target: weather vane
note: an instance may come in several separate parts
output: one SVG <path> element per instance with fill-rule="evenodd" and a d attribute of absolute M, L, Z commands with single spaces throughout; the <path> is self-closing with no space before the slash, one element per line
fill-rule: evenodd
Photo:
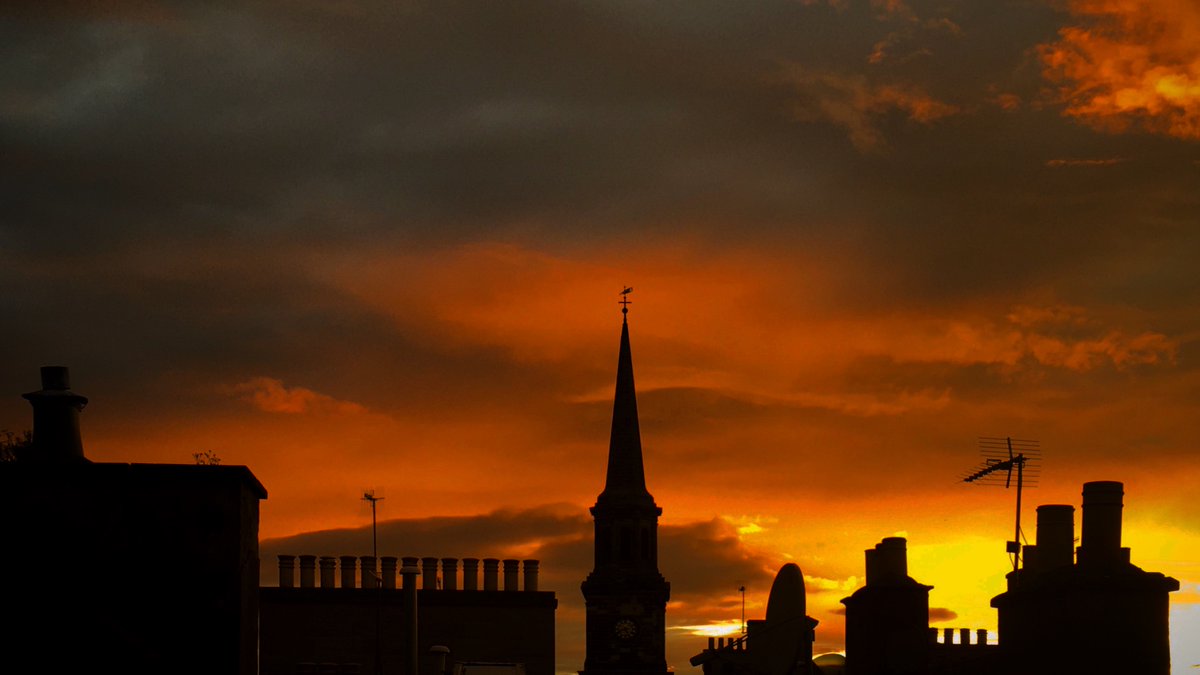
<path fill-rule="evenodd" d="M 628 300 L 628 295 L 633 291 L 633 287 L 627 287 L 620 293 L 621 299 L 618 303 L 622 305 L 622 314 L 627 316 L 628 310 L 628 305 L 632 303 L 632 301 Z"/>

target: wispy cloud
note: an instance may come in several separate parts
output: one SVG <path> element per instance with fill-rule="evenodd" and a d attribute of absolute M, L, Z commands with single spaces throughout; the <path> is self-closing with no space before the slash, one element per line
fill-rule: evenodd
<path fill-rule="evenodd" d="M 265 412 L 288 414 L 304 414 L 308 413 L 327 414 L 356 414 L 366 412 L 366 408 L 357 403 L 339 400 L 303 387 L 288 387 L 278 379 L 267 377 L 255 377 L 232 386 L 231 390 L 241 395 L 243 399 Z"/>
<path fill-rule="evenodd" d="M 1129 161 L 1124 158 L 1062 158 L 1046 160 L 1045 165 L 1051 168 L 1074 167 L 1101 167 L 1114 166 Z"/>
<path fill-rule="evenodd" d="M 888 113 L 901 112 L 911 121 L 926 125 L 959 112 L 959 107 L 930 96 L 920 86 L 905 84 L 875 84 L 862 75 L 815 71 L 793 64 L 787 70 L 783 78 L 794 88 L 795 98 L 792 110 L 796 119 L 803 121 L 822 121 L 843 128 L 856 148 L 861 151 L 875 151 L 887 144 L 880 127 L 880 120 Z"/>

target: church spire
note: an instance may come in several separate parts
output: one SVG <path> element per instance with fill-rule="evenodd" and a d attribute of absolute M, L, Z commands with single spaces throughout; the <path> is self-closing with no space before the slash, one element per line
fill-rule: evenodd
<path fill-rule="evenodd" d="M 646 488 L 627 318 L 630 287 L 622 292 L 622 313 L 626 316 L 622 326 L 605 488 L 590 511 L 594 521 L 594 568 L 580 587 L 586 602 L 586 654 L 584 668 L 579 675 L 670 675 L 665 660 L 665 614 L 671 588 L 658 569 L 657 522 L 662 512 Z"/>
<path fill-rule="evenodd" d="M 597 504 L 654 505 L 654 501 L 646 487 L 628 325 L 628 306 L 632 302 L 627 298 L 633 289 L 627 286 L 621 293 L 621 300 L 623 320 L 620 344 L 605 488 L 598 498 Z"/>
<path fill-rule="evenodd" d="M 628 325 L 627 316 L 623 321 L 620 344 L 605 488 L 597 502 L 618 501 L 623 503 L 638 502 L 654 502 L 646 488 Z M 621 311 L 627 313 L 627 307 Z"/>

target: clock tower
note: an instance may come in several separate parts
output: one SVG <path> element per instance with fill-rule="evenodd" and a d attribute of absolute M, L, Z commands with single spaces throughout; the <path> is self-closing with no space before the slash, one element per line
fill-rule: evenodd
<path fill-rule="evenodd" d="M 665 613 L 671 587 L 659 571 L 657 563 L 657 520 L 662 511 L 646 488 L 636 403 L 626 306 L 622 310 L 626 316 L 622 328 L 605 487 L 590 510 L 594 520 L 594 568 L 582 585 L 586 606 L 586 659 L 581 675 L 666 675 L 665 642 Z"/>

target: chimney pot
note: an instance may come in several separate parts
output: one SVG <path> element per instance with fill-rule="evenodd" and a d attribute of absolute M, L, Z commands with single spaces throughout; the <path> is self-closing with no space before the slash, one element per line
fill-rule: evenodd
<path fill-rule="evenodd" d="M 504 591 L 519 591 L 519 560 L 513 559 L 506 559 L 503 561 L 504 579 Z"/>
<path fill-rule="evenodd" d="M 438 558 L 434 557 L 425 557 L 421 559 L 422 567 L 422 590 L 435 590 L 437 587 L 438 573 Z"/>
<path fill-rule="evenodd" d="M 1123 484 L 1115 481 L 1093 481 L 1083 485 L 1083 504 L 1081 556 L 1089 564 L 1108 564 L 1120 562 L 1123 497 Z"/>
<path fill-rule="evenodd" d="M 902 581 L 908 576 L 907 567 L 906 539 L 901 537 L 886 537 L 876 547 L 876 575 L 880 581 L 893 583 Z"/>
<path fill-rule="evenodd" d="M 314 586 L 314 572 L 316 556 L 312 555 L 299 555 L 300 585 L 303 588 L 310 588 Z"/>
<path fill-rule="evenodd" d="M 278 555 L 279 575 L 279 588 L 292 588 L 295 584 L 295 555 Z"/>
<path fill-rule="evenodd" d="M 416 557 L 402 557 L 402 568 L 400 571 L 402 579 L 402 588 L 406 590 L 411 588 L 415 590 L 417 577 L 420 573 L 419 562 L 421 561 Z"/>
<path fill-rule="evenodd" d="M 1035 565 L 1037 569 L 1046 570 L 1072 565 L 1074 561 L 1074 507 L 1070 505 L 1042 505 L 1037 507 L 1036 551 Z"/>
<path fill-rule="evenodd" d="M 88 402 L 87 398 L 70 391 L 68 369 L 63 366 L 42 366 L 41 371 L 42 390 L 22 395 L 33 406 L 33 450 L 29 460 L 55 462 L 84 460 L 79 421 L 79 414 Z"/>
<path fill-rule="evenodd" d="M 341 588 L 356 588 L 357 556 L 340 556 Z"/>
<path fill-rule="evenodd" d="M 334 588 L 336 576 L 336 559 L 331 556 L 321 556 L 318 562 L 320 569 L 320 588 Z"/>
<path fill-rule="evenodd" d="M 442 574 L 443 588 L 446 590 L 457 590 L 458 562 L 458 558 L 442 558 Z"/>
<path fill-rule="evenodd" d="M 477 591 L 479 587 L 478 582 L 478 577 L 479 559 L 475 558 L 462 558 L 463 570 L 463 589 L 467 591 Z"/>
<path fill-rule="evenodd" d="M 528 592 L 536 592 L 538 589 L 538 579 L 539 561 L 531 559 L 523 561 L 523 572 L 524 590 Z"/>
<path fill-rule="evenodd" d="M 494 591 L 499 590 L 498 576 L 500 560 L 493 558 L 485 558 L 483 561 L 484 591 Z"/>
<path fill-rule="evenodd" d="M 385 589 L 396 589 L 396 579 L 398 558 L 394 556 L 384 556 L 380 558 L 381 564 L 382 587 Z"/>
<path fill-rule="evenodd" d="M 380 582 L 376 560 L 374 556 L 363 556 L 360 558 L 361 564 L 361 588 L 379 588 Z"/>

